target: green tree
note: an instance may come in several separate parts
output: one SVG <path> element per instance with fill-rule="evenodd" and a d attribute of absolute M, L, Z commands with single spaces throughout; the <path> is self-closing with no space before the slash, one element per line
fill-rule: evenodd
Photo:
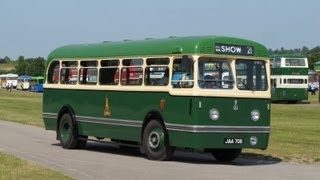
<path fill-rule="evenodd" d="M 6 63 L 12 62 L 11 61 L 11 59 L 7 56 L 5 56 L 4 59 Z"/>
<path fill-rule="evenodd" d="M 45 63 L 45 59 L 41 57 L 35 58 L 30 58 L 26 59 L 22 56 L 19 56 L 17 63 L 15 67 L 16 73 L 19 75 L 23 75 L 38 76 L 42 76 L 44 75 Z"/>
<path fill-rule="evenodd" d="M 15 70 L 18 75 L 26 75 L 26 71 L 27 63 L 24 58 L 23 56 L 19 56 L 17 62 L 16 67 L 15 65 Z"/>
<path fill-rule="evenodd" d="M 37 57 L 39 58 L 31 58 L 26 60 L 28 64 L 26 68 L 26 73 L 27 75 L 36 76 L 42 76 L 44 75 L 45 65 L 45 59 L 41 57 Z"/>
<path fill-rule="evenodd" d="M 308 47 L 304 46 L 303 46 L 301 50 L 301 54 L 306 55 L 307 55 L 309 51 Z"/>
<path fill-rule="evenodd" d="M 316 47 L 310 50 L 308 54 L 308 57 L 309 69 L 314 69 L 314 68 L 313 64 L 318 61 L 320 61 L 320 46 Z"/>

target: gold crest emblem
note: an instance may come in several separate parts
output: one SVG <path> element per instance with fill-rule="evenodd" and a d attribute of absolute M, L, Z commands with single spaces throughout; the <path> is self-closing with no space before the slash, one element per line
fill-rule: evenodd
<path fill-rule="evenodd" d="M 110 116 L 111 114 L 111 110 L 108 97 L 106 97 L 105 101 L 104 116 Z"/>

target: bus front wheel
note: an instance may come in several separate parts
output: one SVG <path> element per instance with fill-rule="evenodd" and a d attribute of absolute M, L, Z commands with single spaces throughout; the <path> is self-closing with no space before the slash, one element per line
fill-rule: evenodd
<path fill-rule="evenodd" d="M 72 118 L 70 114 L 66 113 L 61 118 L 59 125 L 58 134 L 60 142 L 63 148 L 68 149 L 82 148 L 86 145 L 87 139 L 87 137 L 78 135 L 77 130 L 75 124 L 72 120 Z"/>
<path fill-rule="evenodd" d="M 211 154 L 214 156 L 217 161 L 222 162 L 230 162 L 236 159 L 240 154 L 242 149 L 213 149 L 215 150 L 211 150 Z"/>
<path fill-rule="evenodd" d="M 144 130 L 143 135 L 143 148 L 148 158 L 152 160 L 166 160 L 170 159 L 170 158 L 173 153 L 173 148 L 169 146 L 168 137 L 163 126 L 156 120 L 151 120 L 147 125 Z"/>

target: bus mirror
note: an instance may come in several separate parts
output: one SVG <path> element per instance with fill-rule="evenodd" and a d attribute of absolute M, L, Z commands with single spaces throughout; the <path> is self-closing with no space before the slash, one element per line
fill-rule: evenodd
<path fill-rule="evenodd" d="M 190 72 L 191 70 L 192 61 L 191 58 L 190 58 L 186 55 L 184 55 L 183 54 L 181 63 L 182 71 L 186 72 Z"/>

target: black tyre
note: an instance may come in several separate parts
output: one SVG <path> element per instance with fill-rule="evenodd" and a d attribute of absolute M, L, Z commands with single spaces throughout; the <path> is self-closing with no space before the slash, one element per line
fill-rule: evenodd
<path fill-rule="evenodd" d="M 156 120 L 151 120 L 147 125 L 144 130 L 143 135 L 143 148 L 148 158 L 152 160 L 169 160 L 172 155 L 174 150 L 171 146 L 170 148 L 168 136 L 163 126 Z"/>
<path fill-rule="evenodd" d="M 236 159 L 240 154 L 242 149 L 214 149 L 216 150 L 211 150 L 212 155 L 214 156 L 217 161 L 222 162 L 230 162 Z"/>
<path fill-rule="evenodd" d="M 63 148 L 67 149 L 84 148 L 87 142 L 87 137 L 85 136 L 79 136 L 78 133 L 75 123 L 73 123 L 72 116 L 71 118 L 70 114 L 66 113 L 61 118 L 59 125 L 58 134 L 60 142 Z"/>
<path fill-rule="evenodd" d="M 79 136 L 78 144 L 77 144 L 76 148 L 81 149 L 85 148 L 86 144 L 87 144 L 88 136 Z"/>

